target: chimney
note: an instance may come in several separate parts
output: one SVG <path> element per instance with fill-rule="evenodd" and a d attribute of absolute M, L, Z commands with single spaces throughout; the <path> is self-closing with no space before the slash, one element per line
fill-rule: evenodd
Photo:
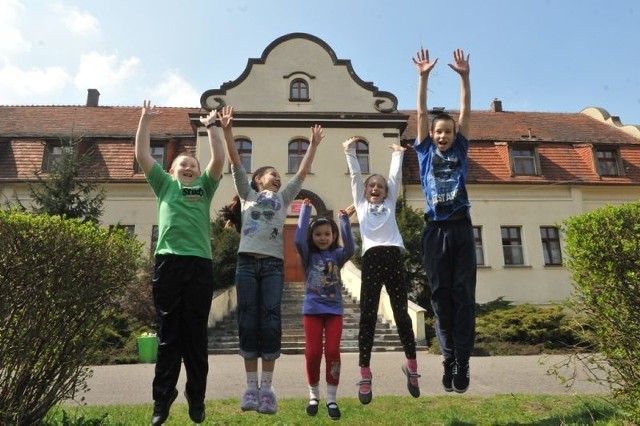
<path fill-rule="evenodd" d="M 494 112 L 502 112 L 502 103 L 498 98 L 494 98 L 493 102 L 491 104 L 491 110 Z"/>
<path fill-rule="evenodd" d="M 89 107 L 98 107 L 99 103 L 99 99 L 100 93 L 97 89 L 88 89 L 88 92 L 86 106 Z"/>

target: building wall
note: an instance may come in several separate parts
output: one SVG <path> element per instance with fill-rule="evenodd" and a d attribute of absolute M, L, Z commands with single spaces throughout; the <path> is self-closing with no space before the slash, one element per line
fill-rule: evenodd
<path fill-rule="evenodd" d="M 640 198 L 640 190 L 638 186 L 619 188 L 608 188 L 589 186 L 552 185 L 468 185 L 471 205 L 471 215 L 474 226 L 482 227 L 483 250 L 486 264 L 479 267 L 477 275 L 477 302 L 484 303 L 502 297 L 515 303 L 529 303 L 542 304 L 561 301 L 571 296 L 572 290 L 570 271 L 563 266 L 545 266 L 540 233 L 540 226 L 561 226 L 562 222 L 571 216 L 585 213 L 608 204 L 613 205 L 635 201 Z M 501 226 L 521 226 L 525 261 L 523 266 L 505 266 L 502 249 Z M 424 197 L 419 187 L 414 185 L 406 189 L 407 202 L 414 208 L 424 210 Z M 561 244 L 564 258 L 564 247 L 561 236 Z"/>

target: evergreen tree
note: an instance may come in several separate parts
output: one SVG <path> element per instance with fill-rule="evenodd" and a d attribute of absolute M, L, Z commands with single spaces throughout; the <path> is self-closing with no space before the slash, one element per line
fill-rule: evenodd
<path fill-rule="evenodd" d="M 80 140 L 72 138 L 66 141 L 61 139 L 61 151 L 54 161 L 50 161 L 46 172 L 36 172 L 37 182 L 29 184 L 29 190 L 33 204 L 33 211 L 38 214 L 43 214 L 81 220 L 83 222 L 89 222 L 98 223 L 103 211 L 103 204 L 105 196 L 105 191 L 95 179 L 96 175 L 91 169 L 91 149 L 79 154 Z"/>

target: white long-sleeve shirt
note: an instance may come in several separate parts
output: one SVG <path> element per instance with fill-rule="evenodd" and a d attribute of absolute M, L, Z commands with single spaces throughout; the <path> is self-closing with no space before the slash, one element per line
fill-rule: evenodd
<path fill-rule="evenodd" d="M 401 168 L 404 151 L 393 151 L 389 174 L 387 181 L 388 189 L 387 194 L 382 203 L 372 204 L 365 198 L 364 184 L 354 146 L 350 148 L 345 153 L 350 173 L 352 194 L 360 227 L 360 232 L 362 239 L 362 255 L 371 247 L 380 246 L 396 246 L 404 250 L 403 240 L 397 225 L 395 212 L 399 186 L 401 178 Z"/>

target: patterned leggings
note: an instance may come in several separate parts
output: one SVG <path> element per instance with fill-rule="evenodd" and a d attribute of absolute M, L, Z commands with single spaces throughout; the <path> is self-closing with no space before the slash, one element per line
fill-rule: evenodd
<path fill-rule="evenodd" d="M 367 250 L 362 258 L 362 279 L 360 297 L 360 307 L 361 313 L 359 327 L 359 367 L 369 367 L 376 326 L 378 309 L 381 291 L 384 284 L 389 296 L 397 329 L 406 357 L 410 359 L 416 359 L 416 344 L 411 319 L 408 313 L 408 300 L 407 287 L 404 280 L 401 248 L 393 246 L 376 246 Z"/>

